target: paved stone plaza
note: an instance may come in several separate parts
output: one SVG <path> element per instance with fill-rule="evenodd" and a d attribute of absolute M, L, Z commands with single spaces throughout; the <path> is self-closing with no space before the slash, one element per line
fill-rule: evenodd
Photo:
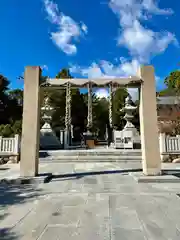
<path fill-rule="evenodd" d="M 56 175 L 49 183 L 34 185 L 12 185 L 0 184 L 0 239 L 13 240 L 19 239 L 30 240 L 55 240 L 82 239 L 93 240 L 97 239 L 101 240 L 127 240 L 180 240 L 180 199 L 178 195 L 180 192 L 180 183 L 138 183 L 133 179 L 133 174 L 127 171 L 140 170 L 141 165 L 137 163 L 126 164 L 120 163 L 58 163 L 52 164 L 40 164 L 40 173 L 51 172 Z M 0 179 L 10 175 L 15 177 L 19 170 L 19 165 L 5 165 L 0 167 Z M 180 165 L 176 164 L 164 164 L 162 168 L 175 169 L 180 169 Z M 124 169 L 121 173 L 120 169 Z"/>

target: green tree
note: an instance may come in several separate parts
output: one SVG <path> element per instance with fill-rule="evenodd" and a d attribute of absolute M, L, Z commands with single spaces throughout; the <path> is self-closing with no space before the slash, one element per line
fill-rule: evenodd
<path fill-rule="evenodd" d="M 9 80 L 5 77 L 2 75 L 0 75 L 0 135 L 5 136 L 7 137 L 15 134 L 21 131 L 22 111 L 22 107 L 23 91 L 19 89 L 9 90 Z M 19 130 L 16 129 L 17 124 Z"/>
<path fill-rule="evenodd" d="M 176 91 L 175 93 L 174 89 L 171 89 L 167 88 L 162 90 L 158 92 L 157 91 L 157 96 L 160 97 L 171 96 L 175 96 L 176 95 Z"/>
<path fill-rule="evenodd" d="M 180 70 L 176 70 L 176 71 L 171 72 L 169 76 L 165 78 L 164 82 L 166 85 L 169 92 L 171 92 L 171 94 L 174 93 L 175 95 L 179 95 L 180 91 Z"/>
<path fill-rule="evenodd" d="M 56 76 L 56 78 L 62 79 L 61 78 L 63 79 L 72 78 L 73 78 L 70 73 L 69 69 L 65 68 L 64 68 L 59 72 L 58 73 Z"/>
<path fill-rule="evenodd" d="M 9 101 L 8 111 L 10 114 L 9 118 L 11 119 L 11 122 L 13 122 L 17 121 L 22 120 L 23 103 L 23 90 L 19 89 L 13 89 L 15 90 L 11 90 L 6 93 L 8 93 Z"/>
<path fill-rule="evenodd" d="M 10 98 L 11 99 L 15 99 L 17 102 L 17 104 L 22 105 L 23 105 L 23 90 L 21 89 L 12 89 L 14 90 L 10 90 L 9 89 L 8 94 Z"/>
<path fill-rule="evenodd" d="M 19 104 L 18 100 L 21 99 L 19 98 L 20 94 L 22 96 L 22 91 L 18 89 L 17 89 L 13 91 L 9 91 L 8 86 L 9 82 L 7 78 L 2 75 L 0 75 L 0 116 L 0 124 L 12 124 L 14 121 L 19 120 L 22 118 L 22 104 Z M 20 98 L 22 99 L 22 97 Z"/>
<path fill-rule="evenodd" d="M 57 90 L 50 90 L 49 95 L 52 107 L 54 108 L 54 112 L 52 118 L 52 127 L 53 127 L 55 131 L 59 131 L 59 129 L 64 129 L 65 125 L 65 118 L 66 98 L 66 89 L 59 89 Z M 85 113 L 86 106 L 85 106 L 83 97 L 78 88 L 73 88 L 71 89 L 72 99 L 72 106 L 71 110 L 72 122 L 73 127 L 74 125 L 75 134 L 77 137 L 81 134 L 79 133 L 84 131 Z M 62 69 L 56 76 L 56 78 L 65 79 L 69 78 L 73 78 L 70 74 L 69 70 L 67 69 Z"/>
<path fill-rule="evenodd" d="M 120 130 L 124 127 L 125 121 L 123 118 L 124 117 L 124 113 L 120 110 L 124 107 L 125 101 L 125 99 L 128 95 L 127 89 L 123 87 L 121 87 L 117 89 L 114 94 L 113 101 L 113 125 L 114 125 L 116 129 Z"/>
<path fill-rule="evenodd" d="M 7 78 L 0 74 L 0 94 L 4 93 L 8 90 L 8 86 L 10 82 L 9 81 Z"/>
<path fill-rule="evenodd" d="M 12 124 L 1 124 L 0 127 L 0 136 L 7 137 L 11 137 L 13 135 L 13 131 L 11 125 Z"/>
<path fill-rule="evenodd" d="M 134 106 L 137 106 L 137 108 L 134 113 L 133 115 L 134 117 L 132 121 L 132 122 L 138 131 L 140 132 L 140 126 L 139 111 L 139 100 L 137 100 L 131 104 Z"/>
<path fill-rule="evenodd" d="M 7 111 L 9 100 L 8 96 L 6 92 L 8 89 L 9 82 L 7 78 L 2 75 L 0 75 L 0 124 L 7 124 L 8 122 L 8 109 Z"/>

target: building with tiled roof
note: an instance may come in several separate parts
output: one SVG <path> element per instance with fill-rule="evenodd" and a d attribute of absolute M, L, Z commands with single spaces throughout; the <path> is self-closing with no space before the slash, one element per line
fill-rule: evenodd
<path fill-rule="evenodd" d="M 157 97 L 157 113 L 158 117 L 159 131 L 164 132 L 171 133 L 173 129 L 174 129 L 178 119 L 179 121 L 180 119 L 180 99 L 179 97 L 171 96 L 164 96 L 162 97 Z"/>

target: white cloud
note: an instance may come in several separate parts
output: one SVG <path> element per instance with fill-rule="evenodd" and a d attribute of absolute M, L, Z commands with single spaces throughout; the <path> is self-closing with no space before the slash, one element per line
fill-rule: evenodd
<path fill-rule="evenodd" d="M 105 77 L 105 75 L 102 71 L 102 70 L 99 65 L 100 64 L 98 64 L 94 62 L 89 66 L 84 66 L 72 65 L 70 68 L 70 72 L 73 73 L 78 73 L 83 76 L 85 77 L 92 78 L 98 78 Z"/>
<path fill-rule="evenodd" d="M 77 50 L 76 44 L 72 43 L 72 40 L 76 40 L 84 34 L 87 34 L 88 30 L 86 25 L 83 23 L 78 23 L 73 20 L 70 16 L 67 16 L 61 12 L 59 12 L 58 6 L 53 1 L 49 0 L 44 0 L 45 10 L 48 16 L 49 21 L 53 24 L 57 25 L 57 29 L 58 28 L 56 32 L 51 32 L 51 38 L 52 40 L 57 46 L 59 48 L 64 52 L 69 55 L 72 54 L 76 54 Z"/>
<path fill-rule="evenodd" d="M 109 92 L 105 89 L 100 89 L 95 92 L 97 93 L 95 93 L 97 97 L 101 99 L 102 98 L 108 98 L 109 94 Z"/>
<path fill-rule="evenodd" d="M 83 67 L 76 65 L 71 66 L 70 69 L 71 73 L 78 73 L 85 77 L 92 78 L 111 78 L 127 76 L 131 76 L 136 75 L 140 64 L 137 59 L 133 59 L 133 60 L 129 62 L 124 58 L 119 58 L 121 59 L 116 59 L 116 65 L 115 65 L 110 62 L 105 60 L 101 60 L 99 63 L 93 62 L 90 66 L 86 67 L 87 66 Z M 129 94 L 131 95 L 133 100 L 135 100 L 138 98 L 138 94 L 137 89 L 128 89 Z"/>
<path fill-rule="evenodd" d="M 48 71 L 48 66 L 46 65 L 42 65 L 40 66 L 42 70 L 44 70 Z"/>
<path fill-rule="evenodd" d="M 145 9 L 149 11 L 150 12 L 155 13 L 153 14 L 168 15 L 173 14 L 173 10 L 171 9 L 160 9 L 157 4 L 154 0 L 143 0 L 142 5 L 144 8 Z"/>
<path fill-rule="evenodd" d="M 154 14 L 159 15 L 169 15 L 173 14 L 173 13 L 172 9 L 160 9 L 157 4 L 155 0 L 110 0 L 109 5 L 115 14 L 117 14 L 120 20 L 120 25 L 124 27 L 129 26 L 127 25 L 132 25 L 135 20 L 148 20 L 150 16 Z"/>
<path fill-rule="evenodd" d="M 136 76 L 139 68 L 141 64 L 140 63 L 137 59 L 133 59 L 132 61 L 128 61 L 128 60 L 122 57 L 118 59 L 115 60 L 116 64 L 114 64 L 108 61 L 104 60 L 102 60 L 98 63 L 94 62 L 89 66 L 85 66 L 71 65 L 70 70 L 71 73 L 77 73 L 85 77 L 92 78 L 112 78 L 130 76 Z M 134 101 L 138 99 L 138 90 L 135 88 L 128 88 L 128 91 Z M 160 77 L 156 76 L 156 85 L 160 81 Z"/>
<path fill-rule="evenodd" d="M 142 62 L 148 62 L 150 58 L 152 55 L 161 53 L 165 51 L 169 44 L 173 42 L 176 43 L 177 41 L 174 35 L 173 34 L 168 32 L 160 33 L 153 32 L 152 30 L 146 29 L 137 21 L 135 21 L 132 26 L 132 27 L 125 28 L 118 40 L 118 44 L 125 46 L 130 52 L 132 56 L 136 56 Z"/>
<path fill-rule="evenodd" d="M 88 33 L 88 29 L 87 25 L 86 25 L 83 23 L 82 22 L 81 28 L 84 32 L 85 33 L 87 34 Z"/>
<path fill-rule="evenodd" d="M 90 78 L 100 78 L 102 77 L 107 78 L 111 77 L 110 78 L 136 75 L 139 67 L 140 65 L 139 61 L 136 59 L 131 60 L 133 61 L 128 61 L 124 58 L 120 58 L 119 61 L 117 58 L 115 66 L 113 63 L 112 63 L 106 60 L 102 60 L 98 62 L 99 63 L 94 62 L 89 66 L 82 66 L 74 65 L 70 67 L 70 71 L 73 73 L 79 73 L 83 76 Z"/>
<path fill-rule="evenodd" d="M 159 32 L 155 32 L 151 29 L 148 29 L 143 26 L 144 21 L 148 21 L 153 14 L 160 15 L 169 15 L 174 12 L 170 9 L 160 9 L 157 4 L 155 0 L 110 0 L 109 5 L 110 7 L 119 19 L 119 34 L 117 40 L 118 45 L 126 47 L 129 51 L 132 57 L 137 59 L 141 62 L 145 63 L 149 62 L 150 58 L 155 55 L 159 54 L 165 51 L 169 44 L 172 43 L 176 44 L 178 43 L 175 37 L 172 33 L 165 31 Z"/>

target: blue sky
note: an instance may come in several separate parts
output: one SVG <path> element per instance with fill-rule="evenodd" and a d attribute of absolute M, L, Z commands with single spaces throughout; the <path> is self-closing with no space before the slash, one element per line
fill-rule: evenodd
<path fill-rule="evenodd" d="M 74 76 L 90 77 L 135 75 L 136 70 L 140 64 L 153 64 L 155 68 L 157 80 L 157 89 L 163 88 L 163 80 L 171 71 L 177 69 L 180 61 L 180 49 L 179 45 L 180 35 L 180 31 L 178 23 L 180 14 L 180 1 L 175 1 L 161 0 L 157 1 L 153 0 L 93 0 L 89 1 L 79 0 L 74 1 L 70 0 L 0 0 L 0 27 L 1 31 L 0 46 L 0 73 L 6 76 L 11 82 L 11 88 L 23 87 L 23 83 L 16 78 L 22 74 L 26 65 L 39 65 L 44 67 L 43 73 L 53 78 L 59 70 L 64 67 L 69 67 Z"/>

